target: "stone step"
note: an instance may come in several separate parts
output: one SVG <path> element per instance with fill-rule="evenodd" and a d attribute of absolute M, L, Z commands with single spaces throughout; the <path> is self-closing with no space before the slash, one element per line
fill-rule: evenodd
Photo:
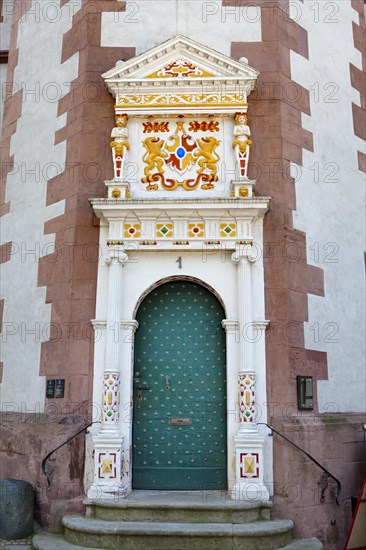
<path fill-rule="evenodd" d="M 309 539 L 299 539 L 291 541 L 288 545 L 278 550 L 322 550 L 323 546 L 321 542 L 316 538 L 313 538 Z"/>
<path fill-rule="evenodd" d="M 181 492 L 149 491 L 137 491 L 126 497 L 115 501 L 111 499 L 94 501 L 86 500 L 87 516 L 107 521 L 140 522 L 203 523 L 247 523 L 265 520 L 269 520 L 272 503 L 259 501 L 251 502 L 236 501 L 223 494 L 222 498 L 215 493 L 210 494 L 198 492 Z"/>
<path fill-rule="evenodd" d="M 83 547 L 69 543 L 64 539 L 62 535 L 53 535 L 46 533 L 39 533 L 33 539 L 33 546 L 35 550 L 96 550 L 95 548 Z M 295 540 L 286 546 L 278 550 L 322 550 L 323 546 L 317 538 L 313 538 L 311 539 Z M 230 550 L 229 546 L 226 550 Z"/>
<path fill-rule="evenodd" d="M 276 520 L 237 524 L 222 523 L 218 524 L 204 523 L 113 522 L 92 518 L 86 518 L 75 516 L 65 516 L 62 521 L 65 530 L 64 536 L 68 543 L 88 548 L 109 549 L 117 548 L 121 550 L 130 549 L 171 550 L 177 549 L 182 550 L 220 550 L 224 547 L 228 549 L 253 550 L 274 550 L 287 545 L 291 540 L 291 532 L 293 525 L 292 520 Z"/>

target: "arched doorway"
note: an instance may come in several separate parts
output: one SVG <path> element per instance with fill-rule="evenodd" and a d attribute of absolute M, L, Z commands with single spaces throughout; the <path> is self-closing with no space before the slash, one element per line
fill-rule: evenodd
<path fill-rule="evenodd" d="M 133 407 L 133 489 L 178 490 L 227 489 L 226 390 L 226 357 L 225 334 L 220 324 L 225 315 L 222 305 L 210 291 L 198 283 L 184 280 L 167 282 L 156 288 L 147 295 L 139 307 L 136 318 L 139 323 L 135 344 Z"/>

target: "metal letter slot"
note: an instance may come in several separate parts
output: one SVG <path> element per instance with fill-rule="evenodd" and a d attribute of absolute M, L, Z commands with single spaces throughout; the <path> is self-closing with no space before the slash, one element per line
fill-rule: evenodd
<path fill-rule="evenodd" d="M 192 423 L 192 418 L 174 418 L 170 417 L 168 423 L 170 425 L 191 425 Z"/>

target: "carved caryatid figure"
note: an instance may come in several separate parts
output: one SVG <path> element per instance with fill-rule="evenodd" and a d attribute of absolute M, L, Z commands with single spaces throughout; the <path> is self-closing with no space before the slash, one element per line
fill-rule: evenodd
<path fill-rule="evenodd" d="M 247 175 L 248 167 L 250 146 L 252 145 L 252 141 L 249 139 L 251 134 L 249 126 L 247 124 L 247 116 L 243 113 L 237 113 L 235 117 L 234 138 L 232 145 L 235 150 L 237 158 L 239 177 L 239 179 L 247 179 Z"/>
<path fill-rule="evenodd" d="M 125 114 L 121 115 L 116 115 L 116 127 L 113 128 L 111 136 L 114 139 L 110 142 L 110 146 L 112 150 L 113 163 L 114 167 L 114 178 L 119 180 L 123 179 L 123 168 L 125 157 L 125 151 L 130 149 L 130 145 L 128 139 L 128 132 L 127 128 L 128 116 Z"/>

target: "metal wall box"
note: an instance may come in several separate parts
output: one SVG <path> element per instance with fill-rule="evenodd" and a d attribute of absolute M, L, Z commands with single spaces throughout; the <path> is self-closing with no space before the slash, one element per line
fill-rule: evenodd
<path fill-rule="evenodd" d="M 55 397 L 58 398 L 64 398 L 65 383 L 65 379 L 57 379 L 59 380 L 55 380 Z"/>
<path fill-rule="evenodd" d="M 311 376 L 297 376 L 297 390 L 298 410 L 313 410 L 313 380 Z"/>
<path fill-rule="evenodd" d="M 54 398 L 55 396 L 55 380 L 47 380 L 46 385 L 46 398 Z"/>

